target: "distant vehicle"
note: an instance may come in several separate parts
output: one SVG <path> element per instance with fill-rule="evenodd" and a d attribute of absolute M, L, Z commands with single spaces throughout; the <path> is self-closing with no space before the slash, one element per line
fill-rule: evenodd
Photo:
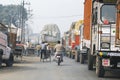
<path fill-rule="evenodd" d="M 59 39 L 60 41 L 60 31 L 57 25 L 55 24 L 46 24 L 41 32 L 41 41 L 48 41 L 46 42 L 50 43 L 51 46 L 54 46 Z"/>
<path fill-rule="evenodd" d="M 65 48 L 66 48 L 67 54 L 69 57 L 74 59 L 75 57 L 75 61 L 79 62 L 79 55 L 78 54 L 80 49 L 79 44 L 80 46 L 80 39 L 79 26 L 80 25 L 82 24 L 83 20 L 80 20 L 76 22 L 72 22 L 71 26 L 70 27 L 69 31 L 67 31 L 64 35 L 64 42 L 63 40 L 64 44 Z"/>

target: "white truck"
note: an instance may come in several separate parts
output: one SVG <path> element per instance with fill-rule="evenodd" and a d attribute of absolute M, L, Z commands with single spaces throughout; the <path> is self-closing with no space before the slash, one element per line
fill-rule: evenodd
<path fill-rule="evenodd" d="M 90 14 L 88 19 L 86 18 L 85 21 L 86 19 L 89 23 L 90 25 L 86 27 L 88 28 L 89 26 L 90 34 L 90 48 L 88 54 L 88 68 L 89 70 L 93 70 L 93 68 L 96 68 L 96 73 L 98 77 L 104 77 L 106 71 L 119 71 L 120 69 L 120 48 L 115 45 L 116 41 L 115 42 L 116 32 L 116 1 L 118 0 L 86 0 L 85 4 L 91 14 Z M 93 4 L 91 5 L 88 7 L 89 4 Z M 86 13 L 86 17 L 87 16 L 88 13 Z M 89 19 L 89 21 L 87 20 Z M 84 27 L 85 29 L 85 26 Z"/>
<path fill-rule="evenodd" d="M 1 31 L 0 32 L 0 68 L 2 65 L 2 63 L 5 63 L 7 67 L 11 67 L 13 65 L 14 57 L 13 59 L 13 54 L 10 47 L 8 47 L 8 39 L 7 34 L 6 34 Z M 4 25 L 0 23 L 0 27 L 1 29 L 3 25 L 4 27 Z"/>

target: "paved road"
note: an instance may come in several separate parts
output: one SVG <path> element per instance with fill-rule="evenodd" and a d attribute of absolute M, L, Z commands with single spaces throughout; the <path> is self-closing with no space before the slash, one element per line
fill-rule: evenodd
<path fill-rule="evenodd" d="M 44 62 L 40 62 L 38 57 L 24 57 L 22 62 L 18 62 L 13 65 L 15 66 L 8 68 L 10 67 L 5 67 L 3 66 L 0 70 L 0 80 L 120 80 L 120 74 L 112 73 L 107 73 L 107 75 L 105 75 L 105 78 L 98 78 L 95 73 L 95 71 L 88 71 L 87 69 L 87 65 L 85 64 L 83 65 L 74 61 L 73 59 L 66 58 L 65 56 L 64 61 L 61 65 L 62 66 L 56 66 L 58 65 L 54 62 L 49 62 L 49 61 L 42 63 Z"/>

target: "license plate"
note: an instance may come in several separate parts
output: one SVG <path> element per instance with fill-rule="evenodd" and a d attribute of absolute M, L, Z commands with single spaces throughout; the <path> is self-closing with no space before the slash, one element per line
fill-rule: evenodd
<path fill-rule="evenodd" d="M 57 56 L 57 58 L 60 58 L 60 56 Z"/>
<path fill-rule="evenodd" d="M 102 66 L 110 66 L 110 60 L 108 59 L 102 59 Z"/>

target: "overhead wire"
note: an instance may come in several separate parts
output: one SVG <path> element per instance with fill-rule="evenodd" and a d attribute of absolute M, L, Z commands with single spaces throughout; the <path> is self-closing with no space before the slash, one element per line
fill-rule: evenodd
<path fill-rule="evenodd" d="M 68 16 L 39 16 L 36 18 L 47 19 L 52 19 L 65 18 L 69 18 L 76 17 L 80 17 L 84 15 L 70 15 Z"/>

